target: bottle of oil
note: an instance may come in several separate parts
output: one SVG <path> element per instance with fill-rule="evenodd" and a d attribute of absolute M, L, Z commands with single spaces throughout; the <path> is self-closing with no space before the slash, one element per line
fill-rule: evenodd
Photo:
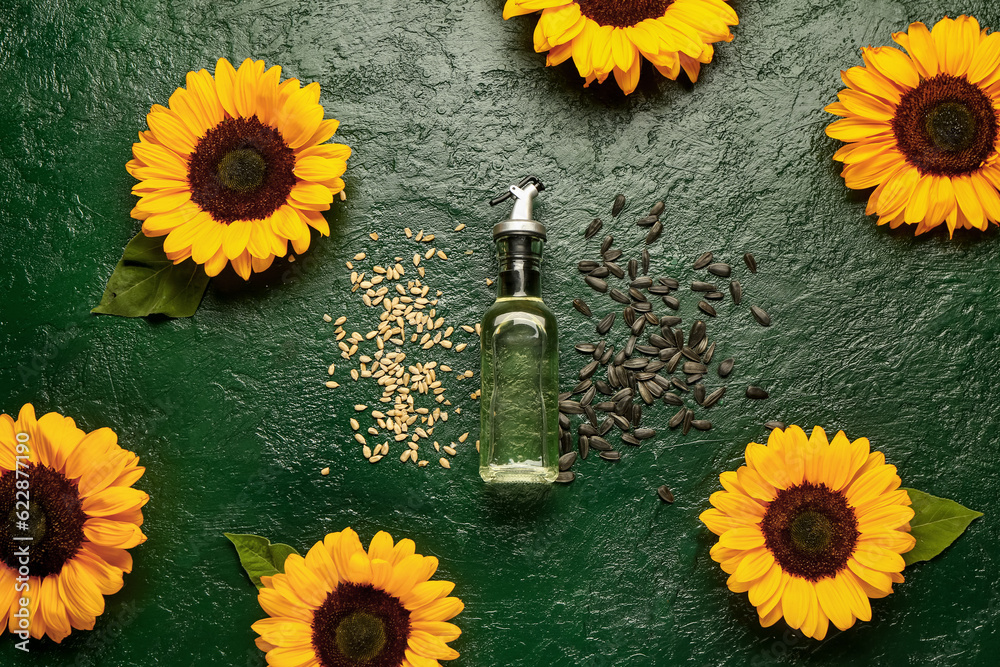
<path fill-rule="evenodd" d="M 553 482 L 558 474 L 558 343 L 555 317 L 541 299 L 541 255 L 546 236 L 545 227 L 533 219 L 533 200 L 545 187 L 537 178 L 529 176 L 489 203 L 494 206 L 513 197 L 514 205 L 510 218 L 494 226 L 493 233 L 499 260 L 498 298 L 484 315 L 481 327 L 481 397 L 480 474 L 486 482 Z"/>

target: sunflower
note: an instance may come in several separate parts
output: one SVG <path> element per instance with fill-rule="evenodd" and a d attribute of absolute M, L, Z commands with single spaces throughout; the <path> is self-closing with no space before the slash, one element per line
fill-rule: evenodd
<path fill-rule="evenodd" d="M 245 59 L 237 71 L 224 57 L 217 62 L 214 77 L 205 70 L 187 73 L 187 88 L 178 88 L 169 99 L 169 108 L 155 104 L 147 117 L 149 130 L 140 133 L 127 169 L 139 182 L 132 191 L 141 198 L 130 214 L 143 222 L 142 232 L 151 237 L 167 235 L 163 245 L 166 256 L 178 264 L 190 257 L 214 277 L 230 262 L 243 279 L 268 268 L 276 256 L 285 256 L 289 240 L 296 254 L 304 252 L 310 244 L 310 227 L 327 236 L 330 229 L 321 211 L 329 209 L 334 195 L 345 188 L 342 178 L 351 149 L 345 145 L 324 143 L 334 135 L 339 121 L 325 118 L 317 82 L 301 87 L 297 78 L 279 82 L 281 70 L 277 65 L 265 71 L 264 61 Z"/>
<path fill-rule="evenodd" d="M 930 30 L 922 23 L 911 23 L 908 32 L 895 33 L 892 38 L 910 54 L 891 47 L 862 48 L 864 67 L 853 67 L 840 74 L 848 88 L 839 92 L 839 101 L 825 107 L 828 112 L 841 117 L 825 130 L 830 137 L 847 143 L 833 157 L 844 164 L 842 174 L 849 189 L 875 188 L 869 199 L 867 215 L 878 215 L 878 225 L 916 225 L 916 235 L 945 223 L 951 236 L 957 228 L 986 230 L 988 223 L 1000 221 L 1000 158 L 998 154 L 998 109 L 1000 105 L 1000 35 L 981 30 L 977 19 L 963 15 L 954 20 L 945 17 Z"/>
<path fill-rule="evenodd" d="M 736 12 L 723 0 L 554 0 L 507 0 L 503 12 L 504 19 L 535 12 L 542 12 L 534 33 L 535 52 L 548 51 L 546 66 L 559 65 L 572 56 L 580 75 L 586 79 L 585 88 L 596 80 L 602 84 L 611 73 L 626 95 L 634 91 L 638 83 L 643 56 L 664 76 L 675 80 L 682 68 L 692 81 L 697 81 L 701 64 L 711 62 L 714 52 L 712 43 L 734 39 L 728 28 L 739 23 Z"/>
<path fill-rule="evenodd" d="M 388 532 L 376 533 L 366 553 L 354 531 L 348 528 L 315 544 L 304 558 L 294 553 L 285 560 L 284 573 L 261 577 L 260 605 L 270 616 L 251 626 L 260 635 L 255 644 L 267 654 L 267 664 L 277 667 L 346 667 L 363 664 L 367 667 L 429 667 L 439 665 L 438 660 L 452 660 L 460 655 L 445 643 L 460 637 L 460 629 L 447 621 L 462 611 L 464 604 L 457 598 L 448 596 L 455 584 L 445 581 L 429 581 L 438 566 L 438 559 L 415 554 L 414 541 L 405 538 L 394 544 Z"/>
<path fill-rule="evenodd" d="M 729 576 L 727 585 L 734 593 L 748 592 L 751 604 L 756 605 L 762 627 L 770 626 L 783 616 L 790 627 L 819 640 L 826 636 L 829 621 L 842 631 L 852 626 L 856 619 L 871 620 L 870 598 L 880 598 L 892 593 L 892 584 L 903 582 L 904 554 L 916 545 L 908 523 L 914 514 L 894 466 L 885 464 L 884 454 L 870 451 L 867 438 L 850 441 L 839 431 L 830 443 L 821 427 L 815 427 L 809 439 L 798 425 L 772 431 L 766 446 L 752 442 L 746 447 L 746 465 L 719 476 L 725 490 L 711 494 L 712 507 L 699 517 L 720 539 L 709 552 Z"/>
<path fill-rule="evenodd" d="M 130 487 L 144 474 L 136 455 L 119 447 L 115 433 L 106 427 L 85 434 L 72 419 L 53 412 L 36 419 L 33 405 L 25 404 L 16 419 L 0 413 L 0 516 L 5 517 L 0 526 L 0 620 L 12 633 L 39 638 L 46 634 L 59 643 L 75 629 L 93 629 L 96 618 L 104 612 L 104 595 L 115 593 L 123 587 L 123 573 L 132 571 L 132 558 L 126 550 L 144 542 L 142 507 L 148 500 L 148 494 Z M 23 618 L 22 598 L 28 601 L 29 617 Z"/>

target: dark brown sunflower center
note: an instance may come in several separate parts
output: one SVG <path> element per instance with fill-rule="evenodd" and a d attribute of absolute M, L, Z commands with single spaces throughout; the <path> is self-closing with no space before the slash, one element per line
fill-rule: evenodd
<path fill-rule="evenodd" d="M 964 77 L 941 74 L 924 81 L 903 95 L 891 124 L 899 147 L 906 158 L 924 174 L 943 176 L 956 176 L 977 171 L 994 150 L 998 134 L 998 119 L 991 100 L 985 92 Z"/>
<path fill-rule="evenodd" d="M 833 491 L 823 484 L 804 483 L 781 491 L 770 504 L 761 524 L 766 546 L 781 567 L 790 574 L 813 581 L 834 575 L 845 567 L 856 546 L 859 535 L 857 517 L 842 493 Z"/>
<path fill-rule="evenodd" d="M 63 474 L 47 466 L 30 463 L 19 479 L 15 471 L 5 471 L 0 480 L 0 559 L 15 571 L 26 565 L 31 576 L 43 577 L 60 572 L 65 563 L 76 555 L 84 540 L 83 525 L 87 518 L 83 510 L 77 482 L 68 480 Z"/>
<path fill-rule="evenodd" d="M 188 173 L 194 203 L 220 221 L 228 224 L 236 220 L 254 220 L 267 218 L 286 201 L 297 179 L 294 174 L 295 157 L 292 149 L 287 146 L 278 130 L 260 122 L 256 116 L 245 118 L 228 118 L 206 132 L 199 141 L 190 159 Z"/>
<path fill-rule="evenodd" d="M 662 17 L 673 0 L 576 0 L 582 14 L 602 26 L 626 27 L 633 26 L 646 19 Z"/>
<path fill-rule="evenodd" d="M 341 583 L 327 598 L 314 614 L 312 626 L 312 643 L 323 667 L 354 667 L 361 664 L 367 667 L 397 667 L 404 660 L 410 628 L 409 613 L 397 598 L 374 586 Z"/>

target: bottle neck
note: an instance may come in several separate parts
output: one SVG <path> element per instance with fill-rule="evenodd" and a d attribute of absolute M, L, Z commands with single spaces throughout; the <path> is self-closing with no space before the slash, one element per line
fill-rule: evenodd
<path fill-rule="evenodd" d="M 521 297 L 530 297 L 541 298 L 541 262 L 543 241 L 536 237 L 523 235 L 501 237 L 496 241 L 499 264 L 498 298 Z"/>

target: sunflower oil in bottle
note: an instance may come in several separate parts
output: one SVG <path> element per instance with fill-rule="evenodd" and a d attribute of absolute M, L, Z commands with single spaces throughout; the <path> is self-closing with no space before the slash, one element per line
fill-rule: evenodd
<path fill-rule="evenodd" d="M 529 177 L 489 203 L 493 206 L 513 197 L 514 207 L 510 218 L 494 226 L 493 231 L 499 261 L 498 298 L 484 315 L 481 326 L 481 392 L 480 475 L 486 482 L 552 483 L 558 474 L 558 348 L 556 321 L 553 314 L 541 299 L 541 255 L 546 236 L 545 227 L 533 219 L 533 200 L 545 186 L 535 177 Z"/>

